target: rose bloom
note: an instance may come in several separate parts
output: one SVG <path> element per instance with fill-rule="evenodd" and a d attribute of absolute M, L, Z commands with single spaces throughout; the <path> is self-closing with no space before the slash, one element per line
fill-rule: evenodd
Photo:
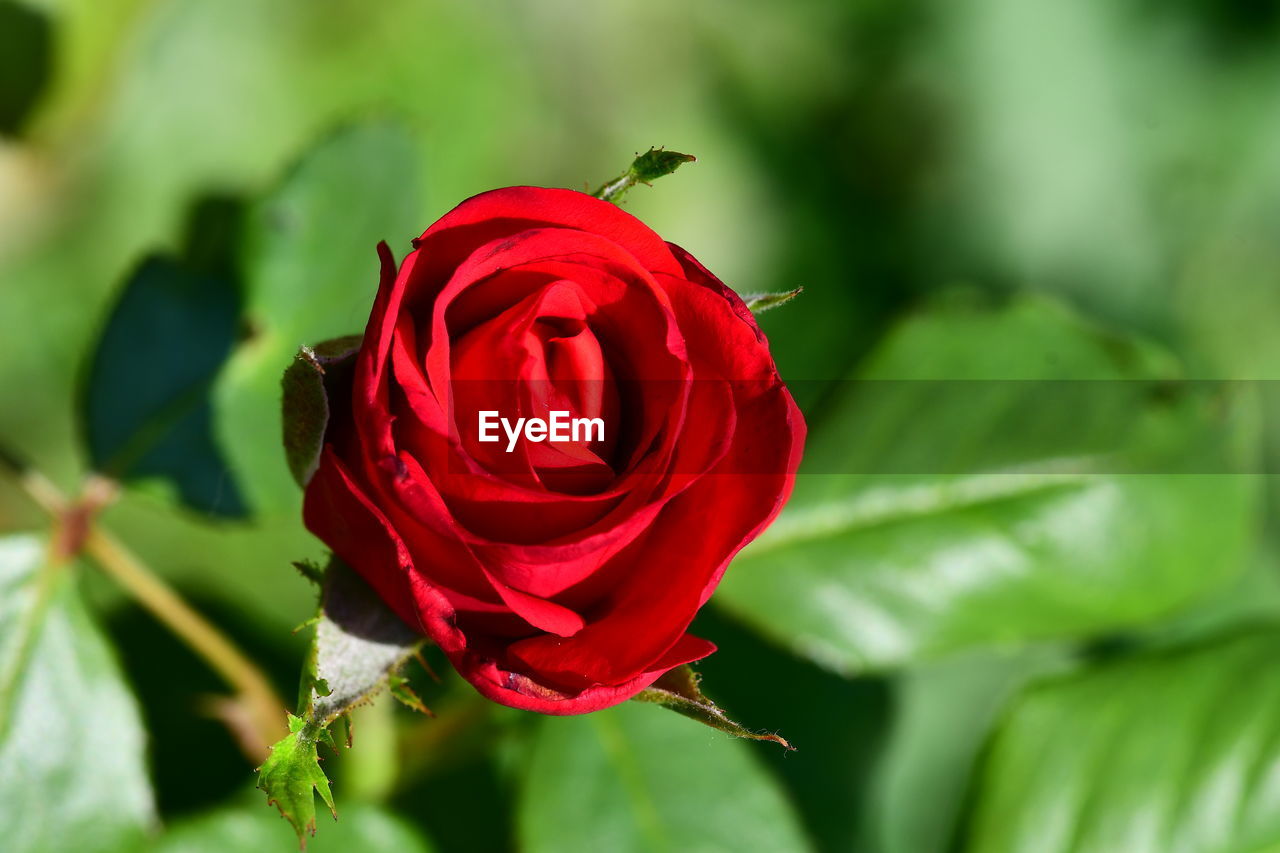
<path fill-rule="evenodd" d="M 713 653 L 714 644 L 685 632 L 737 552 L 776 517 L 791 490 L 805 435 L 803 418 L 778 375 L 765 338 L 743 301 L 684 251 L 614 205 L 576 191 L 513 186 L 467 199 L 427 230 L 398 269 L 384 244 L 382 280 L 354 367 L 350 398 L 330 399 L 324 447 L 304 497 L 306 526 L 360 574 L 404 621 L 437 643 L 460 673 L 484 695 L 502 704 L 552 714 L 587 713 L 628 699 L 671 669 Z M 494 411 L 511 420 L 559 411 L 604 421 L 604 434 L 575 442 L 528 441 L 479 442 L 479 412 Z"/>

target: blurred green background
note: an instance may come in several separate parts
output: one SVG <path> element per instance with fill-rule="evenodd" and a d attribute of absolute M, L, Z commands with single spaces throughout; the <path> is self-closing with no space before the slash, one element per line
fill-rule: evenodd
<path fill-rule="evenodd" d="M 700 667 L 707 692 L 746 725 L 782 732 L 799 750 L 733 740 L 655 707 L 631 705 L 584 718 L 544 719 L 483 704 L 453 677 L 419 685 L 438 721 L 379 703 L 358 713 L 355 748 L 326 758 L 342 820 L 322 819 L 313 850 L 1216 851 L 1280 850 L 1280 591 L 1269 467 L 1280 447 L 1267 383 L 1143 400 L 1131 442 L 1045 475 L 1054 448 L 1089 444 L 1093 411 L 1046 416 L 1005 397 L 927 399 L 909 382 L 873 406 L 846 379 L 1280 379 L 1280 4 L 1263 0 L 736 0 L 583 3 L 525 0 L 0 0 L 0 439 L 71 493 L 92 468 L 111 467 L 127 486 L 100 520 L 260 663 L 284 697 L 293 693 L 315 595 L 288 563 L 323 551 L 305 532 L 278 442 L 277 379 L 298 345 L 361 330 L 376 284 L 375 242 L 386 238 L 396 251 L 464 197 L 505 184 L 595 187 L 652 144 L 697 154 L 699 162 L 628 198 L 626 207 L 743 293 L 806 287 L 802 298 L 760 319 L 812 425 L 807 471 L 784 518 L 738 560 L 696 630 L 722 648 Z M 9 478 L 0 482 L 0 846 L 15 850 L 293 850 L 293 834 L 252 789 L 252 765 L 210 706 L 225 685 L 88 560 L 45 612 L 32 609 L 47 521 Z M 861 476 L 854 460 L 941 446 L 965 473 Z M 178 399 L 161 446 L 137 452 L 136 432 Z M 1118 474 L 1115 458 L 1152 459 L 1165 474 Z M 28 663 L 17 669 L 18 635 L 35 624 Z"/>

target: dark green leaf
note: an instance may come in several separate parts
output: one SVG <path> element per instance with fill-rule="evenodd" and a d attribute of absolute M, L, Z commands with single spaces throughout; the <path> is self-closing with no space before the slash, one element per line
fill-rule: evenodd
<path fill-rule="evenodd" d="M 658 704 L 720 731 L 742 738 L 774 742 L 789 750 L 795 749 L 786 739 L 776 734 L 754 732 L 729 719 L 719 707 L 702 693 L 699 686 L 700 676 L 690 667 L 686 665 L 672 670 L 665 674 L 652 685 L 635 696 L 636 701 Z"/>
<path fill-rule="evenodd" d="M 4 0 L 0 4 L 0 79 L 4 80 L 0 88 L 0 135 L 13 135 L 19 132 L 51 79 L 53 68 L 53 28 L 47 15 L 28 5 Z"/>
<path fill-rule="evenodd" d="M 0 539 L 0 802 L 4 814 L 2 847 L 8 853 L 109 853 L 138 846 L 154 819 L 154 805 L 145 765 L 145 737 L 136 703 L 123 681 L 112 652 L 78 598 L 69 567 L 45 565 L 45 544 L 37 537 L 11 536 Z"/>
<path fill-rule="evenodd" d="M 1259 851 L 1280 846 L 1280 792 L 1275 769 L 1280 766 L 1280 683 L 1275 664 L 1280 655 L 1280 630 L 1273 625 L 1231 635 L 1201 646 L 1138 656 L 1032 688 L 1014 705 L 990 747 L 974 793 L 972 818 L 962 849 L 969 851 L 1047 850 L 1110 853 L 1166 853 L 1172 851 Z"/>
<path fill-rule="evenodd" d="M 996 312 L 955 304 L 910 320 L 887 339 L 812 432 L 802 476 L 783 518 L 739 556 L 718 593 L 718 601 L 792 649 L 841 672 L 902 664 L 968 647 L 1085 636 L 1153 620 L 1221 586 L 1241 571 L 1256 521 L 1259 478 L 1222 473 L 1246 466 L 1256 447 L 1250 400 L 1141 381 L 1177 375 L 1161 353 L 1102 333 L 1050 303 L 1028 299 Z M 1035 383 L 1034 378 L 1091 380 L 1086 382 Z"/>
<path fill-rule="evenodd" d="M 635 702 L 584 716 L 542 719 L 529 764 L 525 770 L 517 816 L 518 834 L 525 851 L 584 851 L 721 850 L 790 853 L 811 850 L 792 808 L 771 777 L 752 758 L 747 743 L 698 727 L 665 712 Z"/>
<path fill-rule="evenodd" d="M 213 436 L 210 397 L 213 383 L 234 345 L 239 319 L 239 295 L 232 277 L 164 256 L 152 256 L 130 276 L 93 353 L 83 389 L 84 430 L 92 466 L 110 477 L 127 480 L 157 477 L 173 482 L 183 501 L 196 509 L 231 516 L 244 515 L 245 507 Z"/>
<path fill-rule="evenodd" d="M 407 249 L 410 239 L 420 233 L 418 151 L 412 136 L 396 123 L 374 122 L 347 127 L 315 146 L 273 191 L 252 208 L 246 225 L 243 264 L 246 280 L 246 311 L 256 334 L 238 350 L 217 388 L 217 426 L 254 509 L 295 511 L 298 500 L 296 485 L 280 452 L 281 421 L 280 378 L 301 346 L 364 331 L 380 280 L 379 241 Z"/>

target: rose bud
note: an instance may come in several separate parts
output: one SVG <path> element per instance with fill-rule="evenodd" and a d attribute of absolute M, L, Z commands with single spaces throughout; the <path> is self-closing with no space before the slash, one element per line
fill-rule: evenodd
<path fill-rule="evenodd" d="M 736 553 L 776 517 L 791 490 L 805 435 L 803 418 L 778 375 L 765 338 L 743 301 L 684 251 L 614 205 L 572 190 L 514 187 L 487 192 L 463 202 L 424 232 L 398 270 L 384 245 L 381 283 L 351 376 L 350 391 L 329 398 L 323 449 L 305 491 L 305 525 L 360 574 L 399 617 L 438 644 L 460 673 L 484 695 L 502 704 L 552 714 L 589 712 L 629 699 L 671 669 L 711 654 L 714 644 L 685 632 Z"/>

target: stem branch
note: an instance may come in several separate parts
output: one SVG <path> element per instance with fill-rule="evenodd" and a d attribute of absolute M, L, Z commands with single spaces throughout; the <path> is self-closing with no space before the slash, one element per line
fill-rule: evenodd
<path fill-rule="evenodd" d="M 228 685 L 235 689 L 250 715 L 252 738 L 241 732 L 242 747 L 258 761 L 265 758 L 272 743 L 287 735 L 286 710 L 265 676 L 228 638 L 188 604 L 170 587 L 149 569 L 113 535 L 98 526 L 89 531 L 84 543 L 86 553 L 107 573 L 132 594 L 134 598 L 216 671 Z"/>
<path fill-rule="evenodd" d="M 50 559 L 55 566 L 82 551 L 90 556 L 96 564 L 125 588 L 137 601 L 214 669 L 235 692 L 244 713 L 225 712 L 246 753 L 258 762 L 268 755 L 270 745 L 287 734 L 287 711 L 261 670 L 227 637 L 187 603 L 120 541 L 96 523 L 93 515 L 114 496 L 115 483 L 96 476 L 87 481 L 83 499 L 70 502 L 50 480 L 6 448 L 0 447 L 0 468 L 8 468 L 27 495 L 57 522 Z"/>

